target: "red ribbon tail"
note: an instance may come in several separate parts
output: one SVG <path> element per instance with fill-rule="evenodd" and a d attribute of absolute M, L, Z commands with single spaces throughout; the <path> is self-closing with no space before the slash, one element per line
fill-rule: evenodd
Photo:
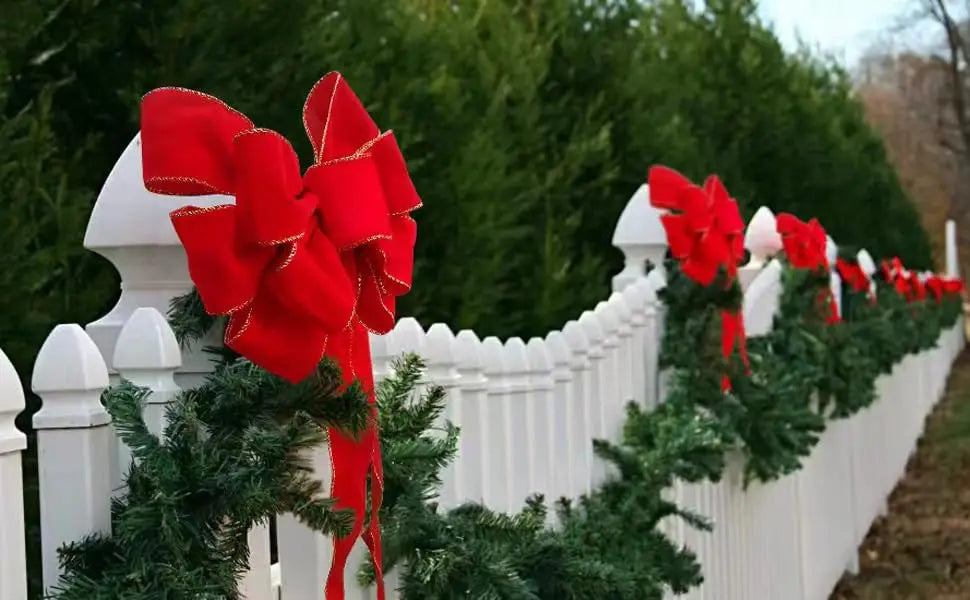
<path fill-rule="evenodd" d="M 384 600 L 384 588 L 382 578 L 379 523 L 377 516 L 381 503 L 383 490 L 379 445 L 376 407 L 372 407 L 372 416 L 366 429 L 356 437 L 332 428 L 328 429 L 332 467 L 331 495 L 335 500 L 335 508 L 351 510 L 355 518 L 350 534 L 333 540 L 333 557 L 325 588 L 325 600 L 345 600 L 344 570 L 353 547 L 364 531 L 367 494 L 367 475 L 372 473 L 371 498 L 371 516 L 367 531 L 363 537 L 371 553 L 378 579 L 377 588 L 377 600 Z M 340 366 L 345 387 L 357 380 L 362 386 L 371 405 L 375 404 L 369 345 L 366 329 L 357 323 L 328 340 L 326 354 Z M 354 366 L 359 366 L 362 370 L 358 373 Z"/>
<path fill-rule="evenodd" d="M 377 600 L 385 600 L 384 578 L 382 558 L 382 547 L 379 514 L 382 503 L 383 491 L 383 475 L 382 460 L 377 423 L 378 414 L 376 408 L 373 413 L 375 426 L 374 424 L 373 448 L 371 470 L 371 509 L 368 528 L 364 533 L 364 540 L 371 554 L 376 580 L 376 586 Z"/>
<path fill-rule="evenodd" d="M 750 374 L 750 361 L 747 353 L 745 328 L 742 314 L 740 310 L 733 311 L 721 310 L 721 334 L 722 354 L 725 359 L 729 360 L 736 345 L 747 373 Z M 729 376 L 723 375 L 721 385 L 722 391 L 729 392 L 731 388 Z"/>

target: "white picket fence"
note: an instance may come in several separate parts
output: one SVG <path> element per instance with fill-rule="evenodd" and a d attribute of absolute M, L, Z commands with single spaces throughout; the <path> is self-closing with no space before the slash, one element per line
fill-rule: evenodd
<path fill-rule="evenodd" d="M 405 351 L 420 353 L 428 362 L 427 380 L 448 388 L 447 419 L 462 427 L 459 456 L 445 474 L 440 500 L 445 507 L 474 500 L 500 511 L 517 511 L 530 493 L 575 497 L 592 489 L 610 475 L 608 466 L 592 456 L 591 438 L 618 439 L 627 401 L 653 407 L 661 396 L 662 378 L 656 367 L 664 311 L 656 298 L 665 281 L 661 269 L 645 270 L 646 260 L 659 265 L 667 244 L 644 185 L 630 200 L 618 223 L 613 243 L 626 255 L 626 268 L 613 279 L 614 294 L 543 338 L 480 339 L 472 330 L 455 333 L 439 322 L 424 330 L 415 319 L 402 318 L 392 333 L 371 339 L 376 379 L 387 376 L 390 360 Z M 137 135 L 109 175 L 90 220 L 84 246 L 108 258 L 122 275 L 122 296 L 109 314 L 83 328 L 76 324 L 56 326 L 38 354 L 30 385 L 43 401 L 35 418 L 39 465 L 44 582 L 47 589 L 58 581 L 56 548 L 95 531 L 110 532 L 110 497 L 121 492 L 122 470 L 130 459 L 98 398 L 109 383 L 123 377 L 154 391 L 145 412 L 151 428 L 161 430 L 163 407 L 182 388 L 196 385 L 210 368 L 201 352 L 182 354 L 163 315 L 170 298 L 191 289 L 183 254 L 166 215 L 179 201 L 151 194 L 142 186 L 139 139 Z M 856 568 L 856 549 L 898 480 L 922 430 L 924 419 L 940 396 L 952 361 L 963 347 L 962 322 L 941 335 L 938 348 L 907 358 L 878 383 L 879 401 L 853 418 L 831 424 L 801 471 L 771 484 L 742 487 L 739 456 L 730 457 L 729 475 L 719 484 L 678 484 L 669 492 L 685 505 L 713 518 L 715 533 L 699 533 L 672 519 L 662 525 L 674 538 L 698 552 L 707 582 L 686 596 L 693 600 L 825 600 L 843 571 Z M 276 528 L 279 563 L 270 565 L 268 526 L 250 532 L 251 568 L 241 585 L 248 600 L 320 600 L 330 560 L 330 542 L 282 514 Z M 12 421 L 25 404 L 17 375 L 0 352 L 0 600 L 25 600 L 24 526 L 20 456 L 26 441 Z M 752 263 L 741 270 L 748 335 L 764 334 L 770 329 L 780 290 L 780 263 L 764 260 L 773 230 L 771 211 L 761 210 L 748 228 Z M 366 553 L 360 543 L 348 568 L 349 599 L 373 598 L 373 591 L 355 587 L 355 571 Z M 948 225 L 948 267 L 955 275 L 955 231 Z M 320 477 L 329 477 L 325 448 L 314 457 Z M 200 204 L 226 202 L 226 197 L 201 198 Z M 390 591 L 395 588 L 395 573 L 386 576 Z"/>

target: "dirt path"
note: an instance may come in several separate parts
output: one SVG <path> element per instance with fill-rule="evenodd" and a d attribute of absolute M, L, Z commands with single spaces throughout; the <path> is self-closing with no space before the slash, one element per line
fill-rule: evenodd
<path fill-rule="evenodd" d="M 950 377 L 945 398 L 929 418 L 926 432 L 907 468 L 907 472 L 889 499 L 889 517 L 879 519 L 873 526 L 860 551 L 861 573 L 857 576 L 845 578 L 831 596 L 831 600 L 970 600 L 970 353 L 965 353 L 956 363 Z"/>

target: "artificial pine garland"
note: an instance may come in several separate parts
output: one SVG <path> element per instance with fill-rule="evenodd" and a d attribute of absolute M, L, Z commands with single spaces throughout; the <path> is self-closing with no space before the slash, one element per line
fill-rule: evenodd
<path fill-rule="evenodd" d="M 433 431 L 447 400 L 436 386 L 414 396 L 423 365 L 415 356 L 402 359 L 378 390 L 386 487 L 382 516 L 386 567 L 400 569 L 404 598 L 438 600 L 460 597 L 543 600 L 567 598 L 661 599 L 666 589 L 682 592 L 701 582 L 701 567 L 692 553 L 663 535 L 657 523 L 676 515 L 698 528 L 710 528 L 708 521 L 667 501 L 661 493 L 676 481 L 718 481 L 724 473 L 726 452 L 739 448 L 745 453 L 748 478 L 766 481 L 797 470 L 816 442 L 827 417 L 845 417 L 866 405 L 852 400 L 851 390 L 872 389 L 876 377 L 909 353 L 932 347 L 941 330 L 954 324 L 961 308 L 958 295 L 907 303 L 890 283 L 880 279 L 876 305 L 862 292 L 844 289 L 842 322 L 828 324 L 817 308 L 818 288 L 829 283 L 811 272 L 784 268 L 781 301 L 772 332 L 749 340 L 750 368 L 717 352 L 717 310 L 736 301 L 737 289 L 697 286 L 668 262 L 669 283 L 662 296 L 667 308 L 662 361 L 670 373 L 665 401 L 652 411 L 630 404 L 621 442 L 594 441 L 598 456 L 616 465 L 619 476 L 585 498 L 557 502 L 554 528 L 548 526 L 547 507 L 537 496 L 518 515 L 502 515 L 475 504 L 441 512 L 434 500 L 441 468 L 454 456 L 459 431 L 450 426 L 443 436 Z M 313 390 L 291 386 L 229 353 L 207 384 L 183 394 L 170 408 L 166 442 L 147 434 L 138 408 L 145 392 L 124 383 L 107 393 L 108 409 L 137 459 L 128 477 L 130 493 L 115 504 L 113 537 L 95 537 L 64 549 L 65 576 L 59 597 L 65 600 L 235 598 L 235 577 L 246 568 L 245 532 L 251 524 L 287 510 L 287 502 L 314 497 L 315 486 L 299 459 L 300 451 L 323 441 L 317 419 L 359 428 L 364 399 L 357 393 L 335 394 L 339 373 L 323 362 Z M 192 294 L 175 302 L 172 325 L 184 339 L 196 339 L 217 323 L 206 317 Z M 316 522 L 322 531 L 339 531 L 346 521 L 323 500 L 315 504 Z M 730 373 L 731 392 L 723 393 L 719 382 L 724 371 Z M 832 391 L 829 402 L 813 403 L 823 389 Z M 361 579 L 374 576 L 366 566 Z M 843 345 L 826 361 L 836 343 Z"/>
<path fill-rule="evenodd" d="M 329 360 L 321 363 L 315 373 L 299 384 L 291 384 L 228 352 L 202 386 L 181 393 L 167 408 L 164 435 L 152 435 L 141 414 L 148 391 L 125 381 L 105 392 L 105 402 L 117 433 L 133 452 L 125 481 L 127 492 L 113 503 L 111 536 L 96 535 L 61 549 L 61 558 L 65 573 L 55 594 L 60 600 L 162 600 L 237 599 L 237 577 L 247 569 L 248 556 L 247 531 L 280 513 L 291 513 L 313 529 L 328 535 L 346 535 L 353 518 L 348 512 L 336 510 L 305 460 L 306 451 L 327 442 L 326 427 L 336 427 L 352 435 L 364 429 L 370 412 L 365 394 L 356 384 L 342 391 L 340 370 Z M 199 339 L 213 322 L 198 315 L 201 304 L 189 297 L 176 302 L 172 320 L 185 341 Z"/>

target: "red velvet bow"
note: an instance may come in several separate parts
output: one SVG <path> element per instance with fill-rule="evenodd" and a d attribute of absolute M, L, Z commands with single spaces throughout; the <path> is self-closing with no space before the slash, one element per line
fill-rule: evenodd
<path fill-rule="evenodd" d="M 924 283 L 921 279 L 918 273 L 914 271 L 909 271 L 909 280 L 911 295 L 910 300 L 922 301 L 926 299 L 927 293 L 927 289 Z"/>
<path fill-rule="evenodd" d="M 781 213 L 776 218 L 776 230 L 782 238 L 782 244 L 789 262 L 795 269 L 807 269 L 813 271 L 829 271 L 829 264 L 826 251 L 828 236 L 818 220 L 814 218 L 807 223 L 788 213 Z M 817 304 L 827 307 L 826 324 L 833 324 L 841 321 L 839 314 L 838 305 L 830 287 L 827 286 L 818 293 Z"/>
<path fill-rule="evenodd" d="M 854 291 L 860 292 L 869 290 L 869 280 L 866 274 L 858 264 L 839 258 L 836 265 L 840 276 Z"/>
<path fill-rule="evenodd" d="M 781 237 L 784 250 L 791 265 L 796 268 L 803 269 L 829 269 L 826 252 L 827 240 L 826 232 L 817 219 L 812 219 L 807 223 L 790 214 L 782 213 L 776 217 L 776 230 Z"/>
<path fill-rule="evenodd" d="M 731 198 L 718 176 L 710 176 L 702 189 L 678 172 L 663 166 L 653 166 L 649 171 L 650 202 L 655 207 L 675 211 L 662 215 L 661 220 L 666 232 L 671 254 L 681 262 L 681 270 L 689 277 L 701 285 L 711 285 L 721 266 L 726 269 L 729 283 L 733 281 L 737 271 L 737 267 L 743 256 L 743 236 L 744 224 L 735 201 Z"/>
<path fill-rule="evenodd" d="M 345 384 L 358 380 L 374 403 L 368 330 L 384 334 L 395 325 L 395 297 L 409 291 L 417 226 L 408 214 L 421 204 L 392 133 L 380 131 L 339 73 L 329 73 L 312 87 L 303 109 L 303 123 L 314 151 L 314 164 L 301 176 L 299 161 L 289 142 L 276 132 L 255 127 L 249 119 L 212 96 L 179 88 L 156 89 L 143 97 L 141 135 L 145 188 L 157 193 L 181 196 L 220 194 L 235 196 L 235 203 L 206 208 L 186 206 L 171 213 L 172 222 L 186 252 L 191 277 L 209 314 L 228 315 L 225 344 L 269 372 L 295 382 L 310 374 L 325 354 L 341 366 Z M 368 430 L 355 439 L 333 429 L 329 433 L 333 470 L 331 493 L 340 508 L 350 508 L 356 516 L 352 534 L 334 541 L 334 557 L 326 588 L 327 599 L 343 599 L 343 565 L 363 527 L 368 472 L 372 475 L 370 524 L 364 538 L 371 550 L 378 575 L 378 596 L 383 599 L 378 514 L 382 493 L 382 472 L 375 411 Z"/>
<path fill-rule="evenodd" d="M 941 303 L 945 292 L 944 279 L 935 274 L 931 274 L 927 279 L 925 283 L 926 288 L 933 296 L 937 303 Z"/>
<path fill-rule="evenodd" d="M 743 236 L 744 224 L 737 206 L 718 177 L 713 175 L 706 180 L 702 189 L 678 172 L 665 166 L 652 166 L 648 174 L 651 206 L 672 211 L 661 216 L 671 254 L 680 261 L 682 273 L 701 285 L 707 286 L 712 283 L 722 267 L 726 270 L 728 286 L 732 285 L 736 278 L 738 265 L 743 256 Z M 749 366 L 743 317 L 740 310 L 721 310 L 722 354 L 728 360 L 736 346 L 745 365 Z M 722 379 L 722 390 L 730 391 L 730 379 L 725 375 Z"/>
<path fill-rule="evenodd" d="M 964 291 L 964 284 L 962 279 L 958 278 L 943 278 L 943 289 L 946 294 L 958 294 Z"/>

